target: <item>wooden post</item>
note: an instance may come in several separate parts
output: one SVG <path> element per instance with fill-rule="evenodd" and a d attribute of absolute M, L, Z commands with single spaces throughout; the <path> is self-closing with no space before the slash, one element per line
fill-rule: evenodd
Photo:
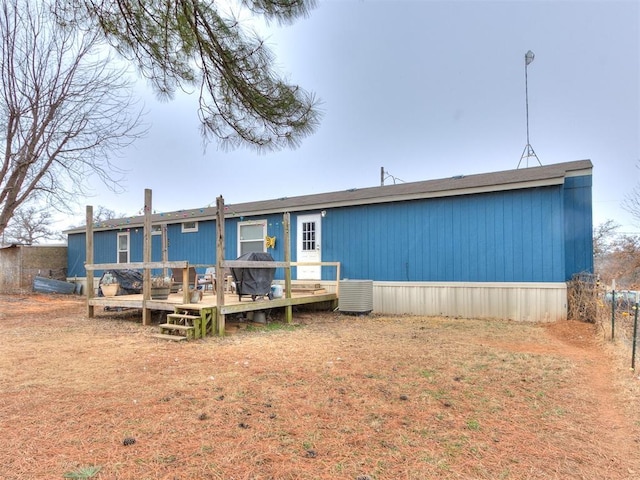
<path fill-rule="evenodd" d="M 93 234 L 93 210 L 92 206 L 86 206 L 86 228 L 85 251 L 85 265 L 92 265 L 94 261 Z M 89 302 L 94 296 L 94 270 L 86 270 L 86 282 L 87 314 L 89 318 L 94 318 L 94 306 L 89 304 Z"/>
<path fill-rule="evenodd" d="M 149 189 L 145 189 L 144 206 L 143 246 L 143 262 L 146 264 L 151 262 L 151 226 L 152 204 L 152 191 Z M 142 321 L 143 325 L 151 325 L 151 311 L 145 306 L 151 297 L 151 269 L 145 266 L 143 269 L 143 298 Z"/>
<path fill-rule="evenodd" d="M 183 270 L 183 282 L 182 286 L 183 296 L 183 304 L 187 304 L 191 303 L 190 282 L 189 274 L 191 268 L 188 263 Z M 194 288 L 197 288 L 197 282 L 194 282 Z"/>
<path fill-rule="evenodd" d="M 289 264 L 285 269 L 285 298 L 290 299 L 291 297 L 291 265 L 290 267 L 291 257 L 290 221 L 290 213 L 286 212 L 283 216 L 284 242 L 284 261 Z M 291 304 L 288 304 L 285 308 L 285 318 L 287 323 L 292 323 L 292 313 L 293 309 Z"/>
<path fill-rule="evenodd" d="M 221 308 L 225 303 L 224 291 L 225 281 L 225 271 L 223 264 L 225 258 L 224 237 L 225 224 L 224 205 L 224 200 L 222 196 L 216 198 L 216 288 L 216 315 L 217 333 L 221 336 L 225 336 L 225 316 L 221 312 Z"/>
<path fill-rule="evenodd" d="M 166 224 L 163 223 L 161 226 L 162 260 L 164 262 L 168 262 L 168 247 L 167 228 Z M 168 268 L 164 266 L 163 271 L 163 277 L 168 277 Z"/>

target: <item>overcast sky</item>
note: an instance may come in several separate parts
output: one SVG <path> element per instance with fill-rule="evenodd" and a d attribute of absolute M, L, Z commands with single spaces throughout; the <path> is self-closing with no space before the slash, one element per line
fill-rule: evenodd
<path fill-rule="evenodd" d="M 590 158 L 594 164 L 594 226 L 610 218 L 623 225 L 623 231 L 638 232 L 640 227 L 619 205 L 640 181 L 640 1 L 476 1 L 322 0 L 309 17 L 286 27 L 270 26 L 264 33 L 284 75 L 321 98 L 324 115 L 320 128 L 297 149 L 266 154 L 247 149 L 224 152 L 213 143 L 203 152 L 196 112 L 196 98 L 183 95 L 168 103 L 159 103 L 148 89 L 141 88 L 151 128 L 148 135 L 114 161 L 128 171 L 125 194 L 114 195 L 95 183 L 96 195 L 83 202 L 136 216 L 142 208 L 145 188 L 153 189 L 153 208 L 158 212 L 197 208 L 213 204 L 220 194 L 228 204 L 380 185 L 381 166 L 398 181 L 410 182 L 517 168 L 526 143 L 524 54 L 532 49 L 536 59 L 528 66 L 530 142 L 542 165 Z M 84 206 L 77 218 L 61 221 L 60 228 L 84 223 Z"/>

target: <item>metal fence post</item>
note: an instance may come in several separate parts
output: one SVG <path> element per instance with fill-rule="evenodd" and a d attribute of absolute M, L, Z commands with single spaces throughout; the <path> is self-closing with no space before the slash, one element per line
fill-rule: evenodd
<path fill-rule="evenodd" d="M 632 348 L 632 362 L 631 367 L 634 371 L 635 367 L 635 356 L 636 350 L 637 330 L 638 316 L 639 296 L 639 292 L 636 292 L 635 307 L 634 320 Z"/>
<path fill-rule="evenodd" d="M 611 325 L 611 339 L 614 340 L 615 324 L 615 313 L 616 305 L 615 290 L 612 290 L 612 304 Z"/>

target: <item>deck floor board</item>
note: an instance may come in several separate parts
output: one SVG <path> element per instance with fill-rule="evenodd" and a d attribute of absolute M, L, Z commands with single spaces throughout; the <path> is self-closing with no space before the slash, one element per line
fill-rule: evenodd
<path fill-rule="evenodd" d="M 337 295 L 333 293 L 313 294 L 302 292 L 293 292 L 290 299 L 284 297 L 272 300 L 260 297 L 253 301 L 250 296 L 239 299 L 237 294 L 225 293 L 224 304 L 221 308 L 223 314 L 244 312 L 312 303 L 320 303 L 330 301 L 337 301 Z M 88 305 L 102 307 L 117 307 L 146 309 L 174 312 L 176 306 L 184 304 L 182 293 L 169 294 L 168 300 L 148 300 L 144 303 L 142 294 L 122 295 L 111 297 L 94 297 L 88 300 Z M 193 304 L 203 308 L 217 308 L 216 296 L 212 294 L 205 294 L 200 302 Z"/>

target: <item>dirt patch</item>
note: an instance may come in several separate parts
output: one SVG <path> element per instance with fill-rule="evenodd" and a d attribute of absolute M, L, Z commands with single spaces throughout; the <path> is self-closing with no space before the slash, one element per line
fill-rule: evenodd
<path fill-rule="evenodd" d="M 589 324 L 574 322 L 542 324 L 416 317 L 357 317 L 326 313 L 298 313 L 295 326 L 270 325 L 241 331 L 227 338 L 212 338 L 176 344 L 153 339 L 154 328 L 140 326 L 139 315 L 128 312 L 99 312 L 95 319 L 86 318 L 84 303 L 75 297 L 37 296 L 0 296 L 0 343 L 0 435 L 0 479 L 92 478 L 109 479 L 500 479 L 627 479 L 640 477 L 637 378 Z"/>

